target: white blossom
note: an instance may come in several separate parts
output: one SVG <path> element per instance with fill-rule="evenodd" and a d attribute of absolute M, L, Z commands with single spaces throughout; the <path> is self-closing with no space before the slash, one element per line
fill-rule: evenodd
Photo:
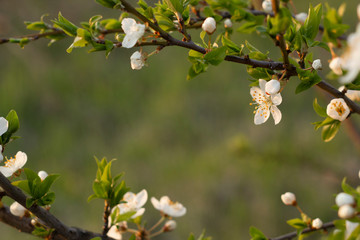
<path fill-rule="evenodd" d="M 304 24 L 308 16 L 308 14 L 304 12 L 302 12 L 300 13 L 295 15 L 295 19 L 301 23 Z"/>
<path fill-rule="evenodd" d="M 5 133 L 7 132 L 8 128 L 8 122 L 4 117 L 0 117 L 0 137 Z M 4 160 L 3 159 L 2 151 L 3 149 L 2 145 L 0 145 L 0 161 Z"/>
<path fill-rule="evenodd" d="M 355 204 L 355 200 L 353 196 L 349 194 L 342 192 L 338 194 L 335 199 L 335 203 L 340 207 L 344 205 L 353 205 Z"/>
<path fill-rule="evenodd" d="M 159 210 L 161 213 L 171 217 L 180 217 L 186 214 L 186 209 L 182 204 L 178 202 L 174 202 L 170 200 L 168 196 L 164 196 L 160 198 L 160 201 L 153 197 L 152 196 L 151 201 L 155 209 Z"/>
<path fill-rule="evenodd" d="M 134 19 L 130 18 L 124 18 L 121 23 L 122 24 L 122 28 L 125 34 L 126 34 L 122 42 L 122 46 L 125 48 L 132 48 L 140 38 L 144 35 L 145 31 L 145 25 L 143 24 L 138 24 Z"/>
<path fill-rule="evenodd" d="M 118 227 L 120 226 L 116 225 L 118 224 L 114 225 L 111 227 L 110 228 L 108 232 L 107 231 L 107 236 L 116 240 L 120 240 L 122 239 L 122 235 L 121 232 Z"/>
<path fill-rule="evenodd" d="M 214 18 L 212 17 L 207 17 L 203 23 L 202 25 L 202 29 L 209 34 L 211 34 L 215 32 L 216 28 L 216 22 Z"/>
<path fill-rule="evenodd" d="M 322 70 L 322 66 L 321 61 L 320 59 L 315 59 L 317 60 L 314 60 L 312 64 L 312 68 L 315 70 Z"/>
<path fill-rule="evenodd" d="M 265 84 L 265 93 L 268 95 L 273 95 L 278 93 L 280 89 L 281 86 L 279 81 L 275 79 L 273 79 L 269 81 Z"/>
<path fill-rule="evenodd" d="M 131 62 L 131 68 L 134 70 L 140 70 L 145 64 L 145 56 L 141 53 L 138 51 L 137 51 L 133 53 L 130 58 Z"/>
<path fill-rule="evenodd" d="M 339 79 L 340 83 L 345 84 L 351 83 L 358 75 L 360 70 L 360 24 L 358 24 L 357 27 L 356 32 L 349 35 L 347 40 L 348 44 L 348 46 L 347 50 L 343 56 L 342 55 L 342 60 L 341 64 L 342 68 L 348 71 L 344 76 Z"/>
<path fill-rule="evenodd" d="M 163 230 L 164 232 L 168 232 L 173 231 L 176 229 L 177 225 L 176 221 L 172 220 L 168 220 L 164 225 Z"/>
<path fill-rule="evenodd" d="M 338 75 L 342 75 L 343 73 L 341 66 L 342 60 L 340 57 L 336 57 L 332 59 L 329 64 L 329 68 L 336 74 Z"/>
<path fill-rule="evenodd" d="M 22 206 L 22 205 L 17 202 L 15 202 L 10 205 L 10 211 L 14 216 L 23 217 L 27 211 L 27 209 Z"/>
<path fill-rule="evenodd" d="M 321 220 L 322 219 L 317 218 L 313 220 L 312 221 L 312 228 L 319 229 L 322 227 L 323 223 Z"/>
<path fill-rule="evenodd" d="M 227 28 L 231 28 L 232 26 L 232 22 L 230 18 L 226 18 L 224 21 L 224 27 Z"/>
<path fill-rule="evenodd" d="M 48 175 L 46 171 L 39 171 L 38 174 L 38 175 L 40 178 L 42 182 Z"/>
<path fill-rule="evenodd" d="M 328 116 L 332 118 L 340 121 L 344 121 L 346 119 L 350 112 L 350 110 L 343 98 L 335 98 L 337 99 L 332 99 L 328 105 L 326 111 Z"/>
<path fill-rule="evenodd" d="M 275 125 L 279 123 L 282 117 L 280 110 L 276 107 L 281 104 L 282 100 L 281 94 L 280 93 L 274 94 L 270 94 L 270 95 L 266 93 L 266 85 L 271 85 L 273 84 L 265 81 L 266 80 L 261 79 L 260 78 L 259 83 L 260 88 L 258 87 L 252 87 L 250 90 L 250 96 L 251 94 L 253 100 L 257 105 L 254 119 L 254 123 L 257 125 L 261 124 L 267 121 L 270 115 L 270 111 L 274 119 L 275 123 Z"/>
<path fill-rule="evenodd" d="M 281 198 L 282 202 L 286 205 L 296 205 L 296 198 L 295 194 L 294 194 L 290 192 L 287 192 L 283 194 L 282 193 Z"/>
<path fill-rule="evenodd" d="M 347 90 L 345 94 L 350 100 L 355 101 L 360 101 L 360 91 L 358 90 Z M 342 92 L 345 88 L 345 86 L 340 86 L 338 90 Z"/>
<path fill-rule="evenodd" d="M 353 222 L 346 220 L 345 223 L 346 230 L 345 233 L 345 239 L 348 239 L 349 237 L 352 233 L 359 225 L 359 223 Z"/>
<path fill-rule="evenodd" d="M 272 4 L 270 0 L 264 0 L 262 3 L 262 7 L 264 11 L 268 13 L 272 12 Z"/>
<path fill-rule="evenodd" d="M 145 210 L 146 209 L 141 207 L 145 205 L 145 204 L 148 198 L 148 196 L 147 192 L 144 188 L 143 190 L 136 194 L 131 192 L 127 192 L 123 197 L 123 201 L 126 201 L 126 203 L 121 203 L 116 206 L 115 207 L 112 211 L 114 211 L 116 207 L 119 209 L 119 213 L 122 214 L 132 211 L 136 211 L 136 213 L 130 218 L 135 218 L 144 214 Z"/>
<path fill-rule="evenodd" d="M 16 158 L 12 158 L 8 159 L 5 163 L 5 166 L 0 166 L 0 171 L 5 177 L 9 177 L 11 176 L 20 169 L 24 166 L 27 161 L 27 156 L 24 152 L 18 151 L 15 157 Z"/>
<path fill-rule="evenodd" d="M 354 217 L 356 213 L 355 208 L 350 205 L 343 205 L 339 208 L 338 213 L 338 215 L 340 218 L 347 219 Z"/>

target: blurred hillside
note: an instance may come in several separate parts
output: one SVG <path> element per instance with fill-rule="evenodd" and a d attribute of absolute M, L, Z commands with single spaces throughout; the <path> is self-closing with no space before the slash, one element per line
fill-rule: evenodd
<path fill-rule="evenodd" d="M 24 49 L 8 44 L 0 46 L 0 115 L 4 115 L 11 109 L 17 110 L 21 123 L 19 134 L 22 138 L 9 146 L 5 155 L 13 155 L 19 150 L 27 152 L 29 160 L 26 167 L 62 175 L 53 187 L 58 197 L 51 211 L 67 224 L 99 231 L 102 225 L 102 201 L 96 200 L 87 204 L 87 197 L 92 193 L 91 182 L 95 176 L 96 166 L 93 156 L 118 159 L 112 166 L 118 172 L 125 172 L 125 178 L 132 191 L 137 192 L 145 188 L 151 196 L 159 197 L 165 195 L 184 204 L 188 210 L 187 216 L 178 219 L 178 230 L 166 236 L 174 240 L 186 239 L 190 232 L 199 235 L 204 228 L 215 239 L 248 239 L 248 227 L 255 225 L 271 237 L 291 230 L 284 221 L 297 216 L 297 211 L 281 204 L 280 195 L 287 190 L 296 193 L 303 210 L 327 222 L 337 216 L 330 208 L 334 203 L 333 194 L 340 191 L 340 181 L 347 175 L 349 183 L 358 183 L 359 156 L 343 128 L 331 143 L 323 143 L 319 132 L 315 132 L 311 123 L 320 119 L 312 109 L 312 101 L 316 96 L 324 107 L 327 99 L 315 89 L 297 95 L 293 95 L 299 79 L 293 78 L 286 87 L 280 108 L 284 117 L 279 125 L 274 126 L 272 119 L 260 127 L 253 124 L 253 107 L 249 105 L 249 77 L 244 66 L 226 62 L 190 81 L 186 81 L 186 75 L 190 64 L 186 61 L 187 51 L 183 49 L 166 48 L 148 61 L 148 66 L 139 71 L 131 71 L 129 58 L 134 50 L 117 49 L 106 59 L 103 52 L 89 54 L 83 49 L 76 49 L 69 55 L 65 50 L 71 43 L 70 39 L 57 43 L 48 49 L 46 40 L 42 39 L 27 45 Z M 22 25 L 25 20 L 36 21 L 45 13 L 49 13 L 49 19 L 54 19 L 59 11 L 75 23 L 89 19 L 92 15 L 101 14 L 107 17 L 118 17 L 119 12 L 103 8 L 90 0 L 66 1 L 24 0 L 10 1 L 0 0 L 0 37 L 21 35 L 31 33 Z M 243 43 L 246 39 L 261 50 L 271 50 L 273 60 L 281 57 L 268 39 L 260 39 L 255 35 L 234 34 L 235 42 Z M 1 239 L 35 239 L 0 223 Z M 354 30 L 356 22 L 356 1 L 348 1 L 345 22 Z M 148 202 L 144 218 L 150 225 L 158 219 L 159 215 Z M 324 66 L 329 54 L 320 50 L 315 53 L 316 58 L 322 57 Z M 306 10 L 309 1 L 296 2 L 298 10 Z M 329 1 L 332 6 L 340 6 L 340 1 Z M 323 1 L 311 1 L 314 5 Z"/>

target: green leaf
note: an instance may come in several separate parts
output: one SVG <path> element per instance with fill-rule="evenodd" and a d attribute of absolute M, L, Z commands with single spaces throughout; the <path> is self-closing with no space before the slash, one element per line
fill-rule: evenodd
<path fill-rule="evenodd" d="M 77 35 L 77 29 L 79 28 L 62 16 L 61 12 L 59 12 L 57 20 L 53 20 L 54 26 L 60 28 L 68 35 L 74 37 Z"/>
<path fill-rule="evenodd" d="M 20 180 L 18 181 L 12 182 L 12 186 L 13 185 L 21 189 L 26 192 L 26 193 L 31 194 L 31 192 L 29 188 L 28 180 Z"/>
<path fill-rule="evenodd" d="M 301 81 L 301 82 L 297 87 L 295 91 L 296 95 L 297 94 L 306 90 L 317 84 L 322 80 L 319 76 L 316 71 L 306 71 L 299 68 L 297 68 L 298 75 Z"/>
<path fill-rule="evenodd" d="M 296 218 L 295 219 L 291 219 L 287 221 L 287 224 L 295 228 L 296 229 L 301 230 L 307 227 L 307 225 L 302 219 Z"/>
<path fill-rule="evenodd" d="M 31 234 L 42 238 L 46 238 L 46 237 L 50 236 L 50 234 L 55 230 L 53 229 L 46 229 L 45 227 L 41 226 L 39 226 L 35 225 L 34 228 L 35 228 L 31 233 Z"/>
<path fill-rule="evenodd" d="M 38 205 L 41 206 L 51 205 L 55 200 L 55 194 L 54 192 L 50 192 L 48 193 L 43 196 L 38 200 L 37 201 Z"/>
<path fill-rule="evenodd" d="M 37 31 L 44 30 L 48 29 L 48 27 L 44 22 L 40 21 L 35 21 L 37 22 L 25 22 L 26 26 L 27 29 Z"/>
<path fill-rule="evenodd" d="M 123 214 L 118 214 L 115 219 L 114 224 L 118 223 L 122 221 L 128 221 L 135 213 L 136 215 L 136 211 L 131 211 L 127 212 Z"/>
<path fill-rule="evenodd" d="M 270 20 L 268 27 L 269 27 L 268 31 L 270 35 L 275 35 L 279 33 L 284 33 L 289 27 L 292 20 L 292 16 L 291 13 L 288 8 L 282 7 L 281 7 L 275 17 L 271 17 L 269 20 Z"/>
<path fill-rule="evenodd" d="M 275 73 L 271 70 L 263 68 L 254 68 L 250 66 L 248 66 L 247 69 L 248 74 L 252 77 L 257 80 L 260 79 L 268 80 L 272 79 L 272 75 Z"/>
<path fill-rule="evenodd" d="M 105 7 L 112 8 L 117 4 L 113 1 L 111 0 L 96 0 L 94 1 L 100 4 Z"/>
<path fill-rule="evenodd" d="M 223 35 L 221 38 L 222 45 L 227 47 L 229 51 L 229 54 L 233 54 L 233 53 L 237 55 L 241 55 L 242 51 L 242 48 L 241 48 L 228 38 Z"/>
<path fill-rule="evenodd" d="M 314 40 L 319 30 L 319 27 L 322 15 L 322 6 L 323 5 L 319 4 L 314 8 L 310 3 L 309 13 L 308 11 L 308 16 L 302 28 L 301 28 L 303 35 L 307 38 Z"/>
<path fill-rule="evenodd" d="M 348 184 L 346 183 L 346 179 L 345 177 L 342 181 L 341 185 L 342 189 L 345 193 L 347 193 L 351 195 L 357 192 L 356 191 L 356 190 Z"/>
<path fill-rule="evenodd" d="M 39 185 L 40 185 L 39 187 L 40 195 L 42 196 L 46 194 L 49 190 L 51 186 L 54 182 L 60 175 L 54 174 L 50 174 L 52 175 L 48 175 Z"/>
<path fill-rule="evenodd" d="M 182 13 L 184 11 L 184 7 L 182 3 L 182 0 L 165 0 L 165 1 L 169 7 L 174 13 L 179 12 L 177 13 Z"/>
<path fill-rule="evenodd" d="M 223 46 L 224 47 L 215 48 L 211 51 L 206 54 L 205 53 L 204 59 L 209 63 L 213 65 L 219 65 L 224 59 L 226 55 L 226 52 L 227 48 Z"/>
<path fill-rule="evenodd" d="M 316 113 L 321 117 L 327 117 L 326 108 L 320 106 L 317 101 L 317 98 L 315 98 L 313 103 L 313 107 Z"/>
<path fill-rule="evenodd" d="M 324 126 L 322 130 L 322 137 L 323 141 L 328 142 L 332 140 L 336 135 L 340 127 L 341 123 L 340 121 L 334 121 L 332 124 Z"/>
<path fill-rule="evenodd" d="M 95 181 L 93 184 L 93 190 L 95 194 L 98 198 L 106 199 L 108 198 L 108 194 L 102 183 L 100 182 Z"/>
<path fill-rule="evenodd" d="M 251 226 L 249 230 L 250 236 L 252 237 L 251 240 L 267 240 L 266 236 L 258 229 L 256 227 L 252 226 Z"/>
<path fill-rule="evenodd" d="M 26 201 L 26 208 L 30 208 L 34 203 L 35 205 L 36 199 L 34 198 L 27 198 Z"/>
<path fill-rule="evenodd" d="M 97 195 L 93 194 L 92 195 L 88 197 L 87 201 L 89 202 L 94 199 L 98 198 Z"/>
<path fill-rule="evenodd" d="M 10 141 L 12 135 L 16 132 L 17 132 L 20 127 L 18 116 L 16 112 L 17 111 L 11 110 L 10 111 L 6 117 L 6 119 L 8 122 L 8 129 L 6 133 L 5 133 L 1 136 L 1 140 L 2 144 L 6 144 L 7 143 Z"/>

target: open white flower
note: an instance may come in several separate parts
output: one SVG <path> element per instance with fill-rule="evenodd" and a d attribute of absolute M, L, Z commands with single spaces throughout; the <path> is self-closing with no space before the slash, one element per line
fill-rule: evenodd
<path fill-rule="evenodd" d="M 357 27 L 356 32 L 349 35 L 347 40 L 348 44 L 348 48 L 344 55 L 342 56 L 342 60 L 341 64 L 342 68 L 348 71 L 344 76 L 339 79 L 340 83 L 345 84 L 351 83 L 358 75 L 360 70 L 360 24 L 358 24 Z"/>
<path fill-rule="evenodd" d="M 122 25 L 122 30 L 123 28 L 125 35 L 126 33 L 125 37 L 122 42 L 122 46 L 125 48 L 132 48 L 140 38 L 144 35 L 145 31 L 145 25 L 143 24 L 138 24 L 134 19 L 130 18 L 124 18 L 121 23 Z"/>
<path fill-rule="evenodd" d="M 342 60 L 340 57 L 336 57 L 332 59 L 329 64 L 329 68 L 336 74 L 338 75 L 342 75 L 343 74 L 341 66 Z"/>
<path fill-rule="evenodd" d="M 317 60 L 314 60 L 312 64 L 312 68 L 315 70 L 322 70 L 322 64 L 320 59 L 315 59 Z"/>
<path fill-rule="evenodd" d="M 159 210 L 162 214 L 172 217 L 180 217 L 186 214 L 186 209 L 182 204 L 178 202 L 174 202 L 170 200 L 168 196 L 164 196 L 160 198 L 160 201 L 153 197 L 152 196 L 151 201 L 155 209 Z"/>
<path fill-rule="evenodd" d="M 10 212 L 15 216 L 22 217 L 26 214 L 27 210 L 27 209 L 17 202 L 15 202 L 11 204 L 10 208 Z"/>
<path fill-rule="evenodd" d="M 137 51 L 133 53 L 130 58 L 131 62 L 131 68 L 134 70 L 140 70 L 145 64 L 145 56 L 141 53 L 138 51 Z"/>
<path fill-rule="evenodd" d="M 135 218 L 144 214 L 146 208 L 142 208 L 143 204 L 144 206 L 148 198 L 148 196 L 147 191 L 144 189 L 137 194 L 130 192 L 128 192 L 124 195 L 123 200 L 127 202 L 125 203 L 121 203 L 116 206 L 119 210 L 119 214 L 123 214 L 132 211 L 136 211 L 136 213 L 130 218 Z"/>
<path fill-rule="evenodd" d="M 273 95 L 278 93 L 280 89 L 281 86 L 279 81 L 275 79 L 273 79 L 269 81 L 265 84 L 265 93 L 268 95 Z"/>
<path fill-rule="evenodd" d="M 344 121 L 346 119 L 350 112 L 350 110 L 343 98 L 335 98 L 337 99 L 332 99 L 328 105 L 326 111 L 328 116 L 332 118 L 340 121 Z"/>
<path fill-rule="evenodd" d="M 202 25 L 202 29 L 210 35 L 215 32 L 216 28 L 216 22 L 214 18 L 212 17 L 207 17 L 203 23 Z"/>
<path fill-rule="evenodd" d="M 12 158 L 8 159 L 5 163 L 5 166 L 0 166 L 0 171 L 5 177 L 9 177 L 11 176 L 20 169 L 24 166 L 27 161 L 27 156 L 24 152 L 18 151 L 15 157 L 16 158 Z"/>
<path fill-rule="evenodd" d="M 8 128 L 8 122 L 4 117 L 0 117 L 0 136 L 1 136 L 5 133 L 7 132 Z M 4 160 L 3 159 L 2 151 L 3 149 L 1 144 L 0 147 L 0 161 Z"/>
<path fill-rule="evenodd" d="M 301 23 L 304 24 L 308 16 L 308 14 L 304 12 L 302 12 L 300 13 L 295 15 L 295 19 Z"/>
<path fill-rule="evenodd" d="M 250 90 L 250 94 L 252 97 L 253 101 L 257 104 L 258 104 L 257 109 L 255 113 L 254 122 L 257 125 L 261 124 L 267 121 L 270 115 L 270 111 L 274 119 L 275 123 L 275 125 L 279 123 L 282 117 L 280 110 L 276 107 L 281 104 L 282 100 L 281 94 L 280 93 L 272 94 L 267 94 L 266 91 L 266 85 L 272 84 L 274 84 L 261 79 L 260 78 L 259 83 L 260 88 L 258 87 L 252 87 Z"/>
<path fill-rule="evenodd" d="M 110 228 L 108 232 L 107 231 L 107 236 L 116 240 L 121 240 L 122 238 L 122 234 L 120 233 L 122 233 L 119 229 L 117 224 L 115 225 L 114 225 L 111 227 Z"/>
<path fill-rule="evenodd" d="M 38 174 L 38 175 L 40 178 L 42 182 L 48 175 L 46 171 L 39 171 Z"/>
<path fill-rule="evenodd" d="M 227 28 L 231 28 L 232 26 L 232 22 L 230 18 L 226 18 L 224 21 L 224 27 Z"/>
<path fill-rule="evenodd" d="M 264 0 L 262 3 L 262 7 L 264 11 L 268 13 L 272 12 L 272 4 L 270 0 Z"/>

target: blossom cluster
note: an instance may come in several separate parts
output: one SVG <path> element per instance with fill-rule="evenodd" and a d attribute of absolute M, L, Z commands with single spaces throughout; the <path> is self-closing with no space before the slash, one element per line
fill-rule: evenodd
<path fill-rule="evenodd" d="M 168 196 L 162 196 L 159 200 L 154 197 L 151 198 L 151 202 L 154 208 L 160 211 L 162 217 L 161 221 L 165 219 L 165 218 L 169 219 L 162 228 L 161 232 L 166 232 L 173 231 L 176 227 L 176 222 L 170 218 L 180 217 L 186 214 L 186 208 L 180 203 L 171 201 Z M 113 214 L 116 210 L 118 215 L 123 215 L 129 213 L 133 213 L 130 218 L 133 220 L 140 217 L 144 214 L 145 210 L 144 206 L 148 199 L 148 192 L 144 189 L 136 194 L 132 192 L 128 192 L 124 195 L 122 203 L 115 206 L 111 211 Z M 107 234 L 110 237 L 116 239 L 122 239 L 122 234 L 128 230 L 128 225 L 126 221 L 115 222 L 109 215 L 109 226 L 110 228 Z"/>

